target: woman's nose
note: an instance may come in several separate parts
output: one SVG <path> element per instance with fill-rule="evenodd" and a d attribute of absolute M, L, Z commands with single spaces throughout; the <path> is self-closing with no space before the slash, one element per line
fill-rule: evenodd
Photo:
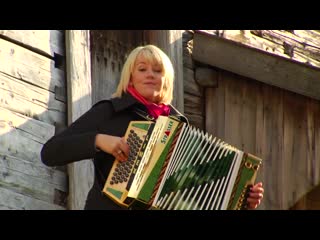
<path fill-rule="evenodd" d="M 154 71 L 152 69 L 148 69 L 150 70 L 147 70 L 147 76 L 154 77 Z"/>

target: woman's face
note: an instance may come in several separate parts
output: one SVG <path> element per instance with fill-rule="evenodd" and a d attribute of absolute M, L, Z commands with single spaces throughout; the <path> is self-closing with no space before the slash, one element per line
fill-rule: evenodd
<path fill-rule="evenodd" d="M 160 95 L 162 91 L 164 82 L 164 78 L 162 68 L 160 65 L 155 65 L 151 63 L 146 61 L 142 56 L 138 56 L 136 60 L 134 68 L 131 77 L 130 82 L 135 89 L 147 100 L 150 102 L 157 103 L 160 101 Z"/>

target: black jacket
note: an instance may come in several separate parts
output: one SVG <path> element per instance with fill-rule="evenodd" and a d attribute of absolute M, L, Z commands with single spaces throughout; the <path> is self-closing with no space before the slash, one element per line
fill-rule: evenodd
<path fill-rule="evenodd" d="M 54 136 L 45 143 L 41 152 L 41 158 L 43 163 L 48 166 L 59 166 L 86 159 L 93 159 L 95 175 L 94 178 L 94 183 L 88 194 L 85 209 L 122 209 L 101 192 L 110 171 L 115 157 L 102 151 L 97 151 L 95 147 L 95 138 L 98 133 L 106 134 L 120 137 L 124 136 L 130 121 L 137 120 L 145 120 L 137 109 L 147 113 L 146 107 L 129 94 L 125 94 L 120 98 L 115 98 L 108 100 L 104 100 L 97 103 L 88 111 L 73 123 L 65 130 L 59 134 Z M 170 114 L 179 117 L 181 121 L 188 122 L 186 118 L 177 111 L 174 107 L 170 106 L 172 110 Z"/>

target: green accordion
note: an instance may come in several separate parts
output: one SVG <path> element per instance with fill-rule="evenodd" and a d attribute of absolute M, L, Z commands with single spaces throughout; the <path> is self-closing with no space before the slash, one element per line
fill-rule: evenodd
<path fill-rule="evenodd" d="M 247 204 L 246 200 L 249 189 L 254 183 L 262 160 L 254 155 L 244 152 L 207 133 L 171 117 L 160 116 L 155 122 L 149 121 L 131 121 L 124 137 L 130 147 L 128 160 L 120 163 L 116 158 L 103 189 L 105 194 L 121 206 L 132 209 L 186 210 L 235 210 L 246 209 Z"/>

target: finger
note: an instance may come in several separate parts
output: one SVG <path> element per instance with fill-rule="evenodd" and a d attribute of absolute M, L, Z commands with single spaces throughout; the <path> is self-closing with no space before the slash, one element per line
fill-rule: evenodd
<path fill-rule="evenodd" d="M 250 209 L 256 209 L 258 206 L 258 204 L 255 204 L 251 203 L 247 205 L 247 208 Z"/>
<path fill-rule="evenodd" d="M 259 199 L 249 197 L 248 199 L 247 197 L 247 203 L 258 204 L 260 204 L 261 200 Z"/>
<path fill-rule="evenodd" d="M 261 193 L 256 193 L 250 192 L 249 194 L 249 198 L 260 199 L 264 198 L 263 197 L 263 194 Z"/>
<path fill-rule="evenodd" d="M 127 156 L 129 155 L 130 148 L 128 144 L 126 142 L 124 137 L 122 137 L 120 143 L 120 148 L 124 155 Z"/>
<path fill-rule="evenodd" d="M 122 161 L 123 161 L 123 156 L 122 149 L 121 151 L 118 147 L 118 150 L 113 151 L 113 154 L 112 154 L 117 160 Z"/>
<path fill-rule="evenodd" d="M 252 188 L 250 192 L 253 193 L 264 193 L 264 189 L 259 187 L 260 188 Z"/>

